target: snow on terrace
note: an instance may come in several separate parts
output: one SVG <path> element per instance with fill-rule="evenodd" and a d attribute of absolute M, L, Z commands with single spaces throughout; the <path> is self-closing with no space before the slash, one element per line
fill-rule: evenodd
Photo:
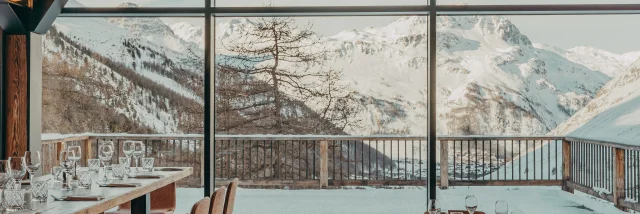
<path fill-rule="evenodd" d="M 371 188 L 357 189 L 325 190 L 286 190 L 238 189 L 234 213 L 241 214 L 251 214 L 255 213 L 268 214 L 323 214 L 327 213 L 352 214 L 421 214 L 426 210 L 426 190 L 421 187 L 407 187 L 403 189 L 375 189 Z M 624 213 L 618 210 L 611 204 L 580 193 L 572 194 L 563 191 L 556 187 L 454 187 L 447 190 L 438 190 L 437 194 L 442 207 L 447 210 L 452 209 L 464 209 L 464 199 L 466 195 L 477 195 L 479 202 L 479 210 L 489 213 L 494 213 L 493 207 L 496 200 L 507 200 L 510 210 L 520 209 L 527 213 L 551 213 L 574 214 L 605 213 L 609 214 Z M 203 196 L 203 189 L 187 188 L 179 188 L 177 192 L 178 204 L 176 213 L 188 213 L 192 205 Z"/>

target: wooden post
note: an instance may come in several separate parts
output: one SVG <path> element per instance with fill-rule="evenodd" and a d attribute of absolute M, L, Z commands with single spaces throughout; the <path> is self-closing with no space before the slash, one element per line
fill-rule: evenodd
<path fill-rule="evenodd" d="M 562 164 L 563 162 L 562 169 L 563 177 L 562 186 L 562 190 L 566 191 L 567 192 L 574 193 L 574 189 L 568 186 L 568 181 L 572 181 L 571 172 L 571 146 L 570 142 L 564 139 L 562 141 Z"/>
<path fill-rule="evenodd" d="M 328 142 L 326 141 L 321 141 L 320 144 L 320 188 L 326 188 L 328 185 Z"/>
<path fill-rule="evenodd" d="M 449 144 L 448 146 L 448 141 L 444 140 L 441 140 L 440 143 L 440 188 L 443 189 L 447 189 L 449 185 L 448 178 L 448 150 Z"/>
<path fill-rule="evenodd" d="M 4 52 L 5 63 L 3 72 L 5 79 L 3 89 L 5 116 L 3 119 L 6 126 L 6 135 L 4 140 L 5 144 L 5 157 L 19 156 L 23 156 L 28 147 L 27 143 L 28 139 L 28 127 L 27 120 L 29 107 L 28 106 L 28 48 L 28 39 L 27 35 L 8 35 L 3 37 L 5 41 Z"/>
<path fill-rule="evenodd" d="M 62 141 L 59 141 L 56 146 L 56 151 L 55 155 L 54 153 L 56 162 L 55 164 L 56 166 L 60 164 L 60 152 L 63 150 L 64 144 Z"/>
<path fill-rule="evenodd" d="M 84 150 L 82 153 L 82 161 L 84 166 L 88 166 L 88 159 L 91 159 L 92 157 L 92 147 L 91 140 L 88 138 L 84 140 L 83 144 Z"/>
<path fill-rule="evenodd" d="M 625 191 L 625 149 L 615 148 L 614 151 L 614 174 L 613 201 L 614 205 L 619 209 L 626 212 L 628 209 L 621 206 L 620 202 L 625 200 L 626 196 Z"/>

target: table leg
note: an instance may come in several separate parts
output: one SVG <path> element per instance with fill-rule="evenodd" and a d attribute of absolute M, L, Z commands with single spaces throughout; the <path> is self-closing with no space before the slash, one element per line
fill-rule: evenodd
<path fill-rule="evenodd" d="M 134 214 L 149 214 L 150 212 L 150 194 L 148 193 L 132 200 L 131 201 L 131 213 Z"/>

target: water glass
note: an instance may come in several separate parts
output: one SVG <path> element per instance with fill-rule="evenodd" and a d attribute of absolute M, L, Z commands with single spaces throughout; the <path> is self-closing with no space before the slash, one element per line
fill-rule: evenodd
<path fill-rule="evenodd" d="M 53 179 L 56 181 L 62 181 L 62 171 L 63 171 L 62 167 L 56 166 L 53 167 L 51 172 L 52 172 Z"/>
<path fill-rule="evenodd" d="M 112 167 L 112 174 L 114 178 L 115 179 L 122 180 L 126 174 L 126 170 L 124 165 L 122 164 L 113 164 Z"/>
<path fill-rule="evenodd" d="M 152 172 L 154 167 L 154 158 L 142 158 L 142 163 L 143 171 L 150 172 Z"/>
<path fill-rule="evenodd" d="M 86 171 L 82 171 L 78 172 L 78 179 L 79 188 L 88 189 L 90 190 L 93 179 L 97 174 L 99 172 L 88 170 Z"/>
<path fill-rule="evenodd" d="M 8 211 L 17 211 L 23 209 L 25 192 L 23 189 L 17 188 L 13 188 L 15 189 L 5 189 L 4 191 L 5 205 Z"/>
<path fill-rule="evenodd" d="M 30 183 L 31 188 L 30 190 L 32 195 L 33 201 L 35 201 L 46 202 L 48 197 L 48 180 L 35 180 Z"/>
<path fill-rule="evenodd" d="M 119 157 L 118 159 L 118 163 L 124 165 L 125 169 L 126 169 L 127 173 L 130 172 L 130 168 L 131 164 L 130 159 L 131 161 L 130 157 Z"/>
<path fill-rule="evenodd" d="M 508 214 L 508 203 L 505 201 L 503 200 L 499 200 L 495 202 L 495 213 L 498 214 Z"/>
<path fill-rule="evenodd" d="M 98 159 L 88 159 L 87 162 L 88 167 L 90 171 L 93 171 L 98 172 L 100 168 L 100 160 Z"/>

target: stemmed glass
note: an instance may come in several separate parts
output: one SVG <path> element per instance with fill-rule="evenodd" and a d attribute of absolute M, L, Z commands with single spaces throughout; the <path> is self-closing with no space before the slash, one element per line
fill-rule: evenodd
<path fill-rule="evenodd" d="M 101 161 L 103 165 L 104 173 L 104 177 L 100 179 L 103 181 L 107 181 L 108 180 L 107 175 L 107 166 L 109 165 L 113 155 L 114 150 L 113 147 L 113 142 L 109 141 L 103 141 L 99 146 L 98 154 Z"/>
<path fill-rule="evenodd" d="M 429 211 L 428 209 L 429 214 L 440 214 L 441 212 L 440 204 L 438 200 L 434 199 L 431 199 L 429 202 Z"/>
<path fill-rule="evenodd" d="M 75 164 L 73 158 L 75 155 L 73 150 L 67 150 L 69 149 L 65 150 L 61 150 L 60 153 L 60 159 L 59 157 L 60 163 L 60 167 L 61 165 L 63 175 L 62 186 L 61 190 L 71 190 L 68 184 L 69 180 L 69 175 L 71 170 Z"/>
<path fill-rule="evenodd" d="M 39 151 L 32 152 L 30 151 L 26 151 L 24 156 L 27 169 L 29 173 L 30 182 L 33 182 L 33 180 L 35 176 L 35 172 L 40 168 L 41 164 L 41 155 Z"/>
<path fill-rule="evenodd" d="M 66 149 L 72 151 L 73 151 L 73 155 L 69 157 L 73 162 L 74 167 L 74 171 L 73 175 L 75 176 L 76 175 L 78 162 L 79 162 L 81 158 L 82 150 L 80 146 L 70 146 Z"/>
<path fill-rule="evenodd" d="M 14 180 L 15 188 L 20 188 L 21 184 L 21 181 L 26 173 L 26 167 L 25 158 L 23 157 L 9 157 L 7 161 L 8 165 L 9 173 L 12 179 Z"/>
<path fill-rule="evenodd" d="M 135 148 L 135 144 L 137 144 L 133 141 L 125 141 L 123 144 L 123 152 L 126 158 L 130 160 L 131 156 L 134 154 Z M 131 166 L 126 166 L 129 167 Z"/>
<path fill-rule="evenodd" d="M 477 198 L 477 197 L 473 195 L 470 195 L 466 197 L 465 201 L 465 205 L 467 210 L 470 214 L 474 214 L 476 210 L 478 205 Z"/>
<path fill-rule="evenodd" d="M 133 157 L 134 155 L 136 171 L 138 171 L 139 163 L 140 158 L 143 156 L 144 152 L 144 146 L 142 141 L 135 141 L 134 146 Z"/>
<path fill-rule="evenodd" d="M 499 200 L 495 202 L 495 213 L 498 214 L 508 214 L 508 203 L 505 201 L 503 200 Z"/>

